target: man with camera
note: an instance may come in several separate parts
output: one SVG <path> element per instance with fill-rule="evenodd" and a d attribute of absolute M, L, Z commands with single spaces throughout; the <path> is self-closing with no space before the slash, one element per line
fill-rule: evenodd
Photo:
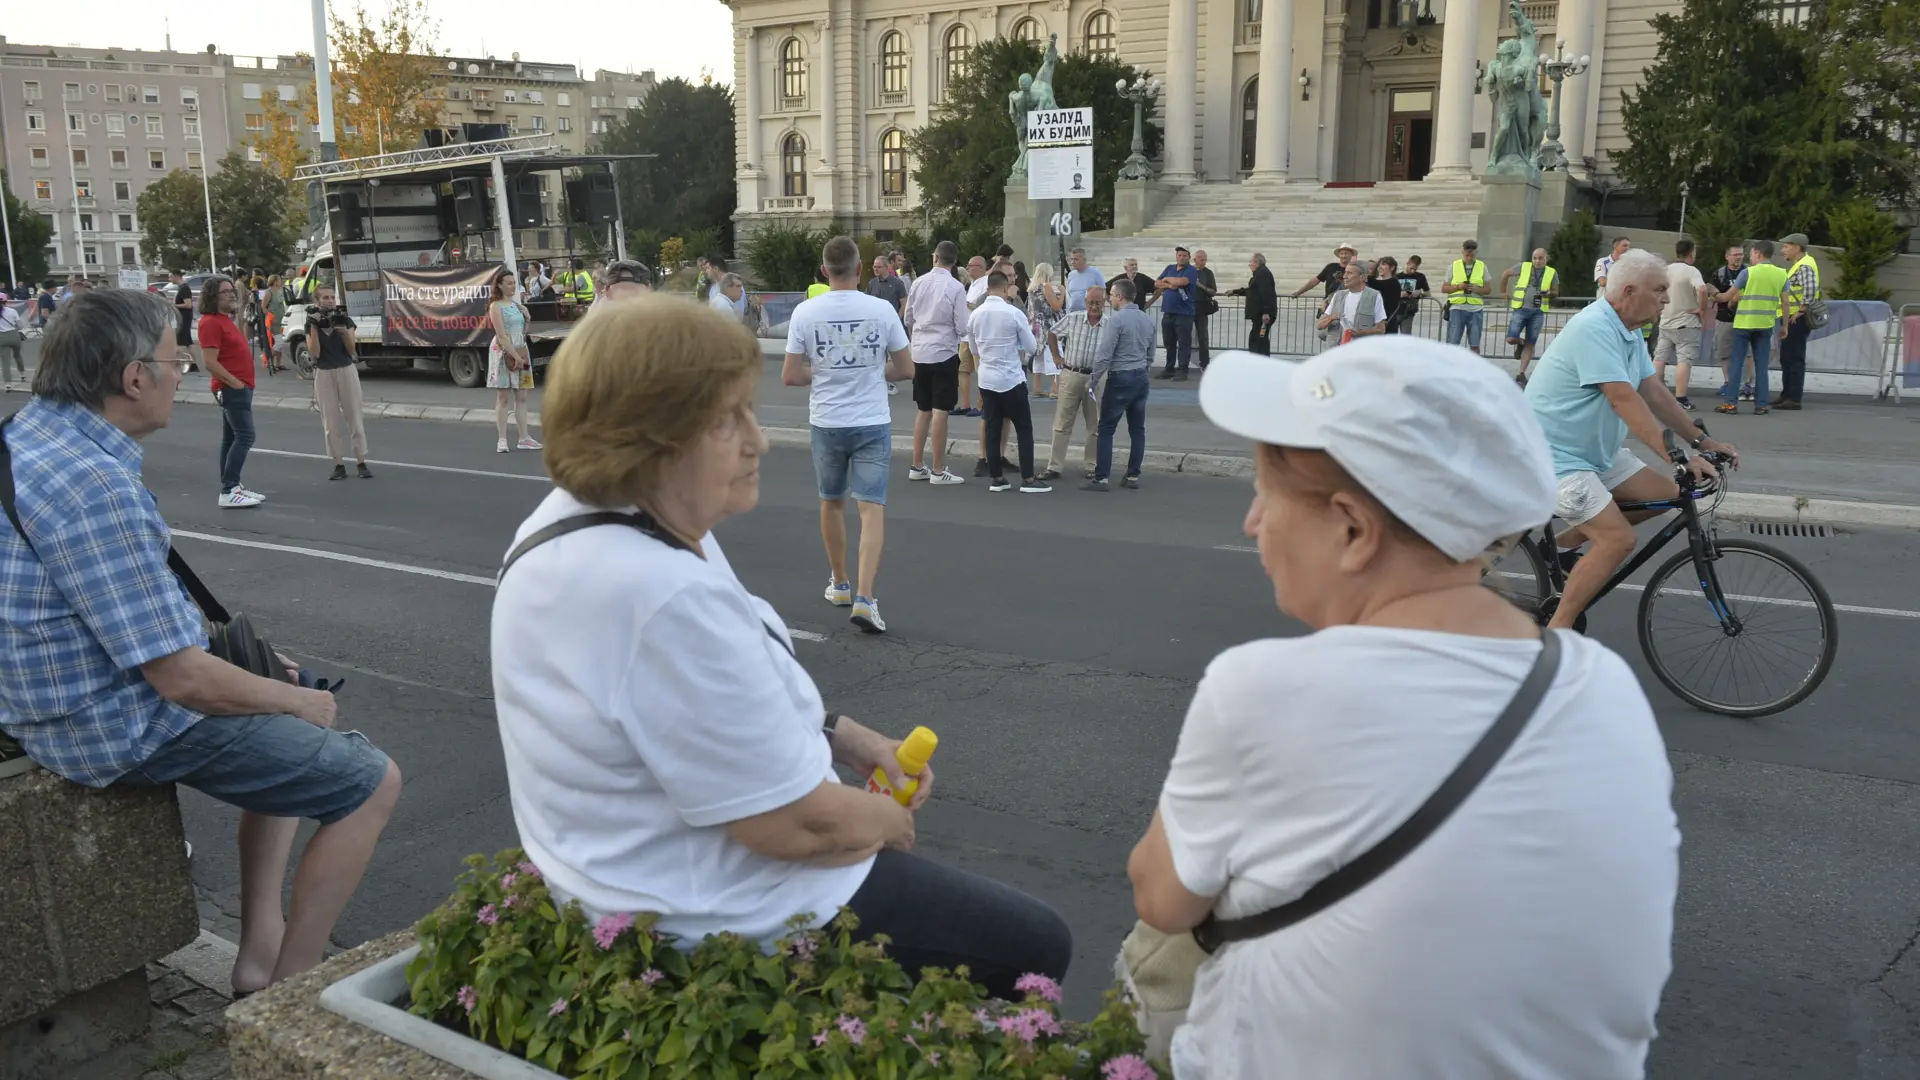
<path fill-rule="evenodd" d="M 294 664 L 275 655 L 286 678 L 265 678 L 208 653 L 209 630 L 182 582 L 169 569 L 170 533 L 141 477 L 141 439 L 168 425 L 184 366 L 172 329 L 174 310 L 165 297 L 141 291 L 113 290 L 75 295 L 73 314 L 48 327 L 30 401 L 0 428 L 0 499 L 9 522 L 0 527 L 0 726 L 38 765 L 85 786 L 184 784 L 240 809 L 241 939 L 231 982 L 237 992 L 254 991 L 319 964 L 338 915 L 358 884 L 399 796 L 402 778 L 396 766 L 361 734 L 335 732 L 335 700 L 329 692 L 301 687 Z M 295 874 L 289 919 L 282 913 L 282 886 L 296 828 L 304 816 L 319 822 Z"/>
<path fill-rule="evenodd" d="M 363 397 L 356 364 L 356 324 L 345 308 L 336 305 L 334 288 L 323 284 L 316 290 L 315 303 L 308 308 L 304 332 L 305 346 L 311 356 L 315 401 L 322 418 L 324 441 L 334 464 L 329 480 L 344 480 L 347 476 L 343 455 L 349 447 L 357 460 L 357 473 L 360 478 L 373 477 L 366 461 L 367 445 L 363 415 Z"/>

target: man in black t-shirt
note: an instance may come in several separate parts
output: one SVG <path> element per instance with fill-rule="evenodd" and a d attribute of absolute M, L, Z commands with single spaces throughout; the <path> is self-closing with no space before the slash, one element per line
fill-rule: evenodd
<path fill-rule="evenodd" d="M 1736 303 L 1715 303 L 1716 319 L 1709 331 L 1713 335 L 1712 351 L 1724 379 L 1728 368 Z M 1717 294 L 1724 294 L 1732 291 L 1735 282 L 1743 268 L 1745 250 L 1740 244 L 1728 246 L 1725 255 L 1725 264 L 1712 272 L 1707 279 Z"/>
<path fill-rule="evenodd" d="M 314 303 L 308 309 L 305 327 L 305 346 L 312 358 L 315 399 L 322 418 L 326 445 L 335 465 L 330 480 L 345 480 L 344 451 L 349 444 L 358 464 L 358 475 L 364 479 L 373 477 L 366 463 L 366 438 L 362 414 L 362 393 L 355 361 L 357 343 L 355 323 L 345 308 L 336 307 L 334 288 L 321 285 L 316 291 Z"/>
<path fill-rule="evenodd" d="M 1310 279 L 1290 296 L 1299 297 L 1318 283 L 1324 286 L 1324 296 L 1330 298 L 1336 290 L 1341 288 L 1346 266 L 1357 257 L 1357 252 L 1353 245 L 1344 243 L 1336 247 L 1335 254 L 1336 261 L 1326 264 L 1314 277 Z"/>
<path fill-rule="evenodd" d="M 173 290 L 173 302 L 177 312 L 176 343 L 180 346 L 189 346 L 193 345 L 192 332 L 195 315 L 193 290 L 185 283 L 182 271 L 174 270 L 169 272 L 169 280 Z"/>

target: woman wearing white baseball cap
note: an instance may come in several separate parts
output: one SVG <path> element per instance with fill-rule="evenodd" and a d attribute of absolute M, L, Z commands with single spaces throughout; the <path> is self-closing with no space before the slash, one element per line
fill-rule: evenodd
<path fill-rule="evenodd" d="M 1210 951 L 1170 1053 L 1178 1080 L 1253 1080 L 1260 1077 L 1640 1077 L 1669 969 L 1678 841 L 1669 763 L 1648 702 L 1629 666 L 1607 647 L 1566 632 L 1549 635 L 1481 584 L 1482 556 L 1552 515 L 1556 488 L 1546 442 L 1521 393 L 1497 368 L 1461 349 L 1405 336 L 1359 341 L 1300 363 L 1231 352 L 1218 358 L 1201 385 L 1200 405 L 1217 426 L 1255 441 L 1255 494 L 1243 528 L 1256 542 L 1280 610 L 1308 625 L 1307 635 L 1249 642 L 1215 658 L 1195 692 L 1152 824 L 1128 863 L 1140 919 L 1165 933 L 1191 932 Z"/>

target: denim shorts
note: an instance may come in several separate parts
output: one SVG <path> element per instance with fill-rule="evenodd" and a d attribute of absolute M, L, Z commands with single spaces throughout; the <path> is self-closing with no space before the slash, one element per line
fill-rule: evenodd
<path fill-rule="evenodd" d="M 1537 344 L 1540 337 L 1544 321 L 1544 310 L 1535 308 L 1512 309 L 1507 328 L 1507 340 L 1511 343 L 1524 342 L 1529 345 Z"/>
<path fill-rule="evenodd" d="M 209 717 L 198 722 L 120 780 L 125 785 L 178 783 L 241 809 L 271 817 L 313 819 L 323 825 L 339 821 L 361 807 L 373 794 L 388 772 L 389 758 L 358 732 L 341 732 L 318 727 L 289 714 Z"/>
<path fill-rule="evenodd" d="M 885 505 L 892 450 L 891 427 L 887 424 L 857 427 L 835 428 L 811 427 L 811 446 L 820 499 L 839 502 L 851 495 L 855 501 Z"/>
<path fill-rule="evenodd" d="M 1484 306 L 1456 305 L 1448 309 L 1446 324 L 1446 343 L 1459 345 L 1464 335 L 1470 348 L 1477 349 L 1481 348 L 1484 313 Z"/>

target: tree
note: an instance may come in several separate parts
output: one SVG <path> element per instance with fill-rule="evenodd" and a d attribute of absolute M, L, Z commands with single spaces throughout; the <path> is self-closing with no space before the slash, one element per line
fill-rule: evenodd
<path fill-rule="evenodd" d="M 660 236 L 717 235 L 720 246 L 731 251 L 732 215 L 735 208 L 734 157 L 735 110 L 733 96 L 728 86 L 673 77 L 655 86 L 638 108 L 629 109 L 596 144 L 595 153 L 658 155 L 648 160 L 621 163 L 618 167 L 623 215 L 631 241 L 644 232 Z"/>
<path fill-rule="evenodd" d="M 221 159 L 218 170 L 210 178 L 210 192 L 218 253 L 223 261 L 233 261 L 248 267 L 259 266 L 276 272 L 291 262 L 300 231 L 295 222 L 304 219 L 303 212 L 297 214 L 293 186 L 262 165 L 248 161 L 237 148 Z"/>
<path fill-rule="evenodd" d="M 395 0 L 376 21 L 358 3 L 348 16 L 329 6 L 329 42 L 336 144 L 342 157 L 351 158 L 417 147 L 426 129 L 444 126 L 434 40 L 437 29 L 426 0 Z M 318 123 L 317 90 L 313 81 L 302 84 L 296 102 L 281 102 L 276 94 L 262 94 L 263 130 L 248 140 L 275 175 L 290 179 L 295 168 L 311 159 L 301 133 Z"/>
<path fill-rule="evenodd" d="M 210 267 L 208 261 L 205 195 L 200 177 L 196 173 L 178 167 L 143 189 L 137 201 L 138 216 L 143 229 L 142 250 L 149 261 L 175 268 Z"/>
<path fill-rule="evenodd" d="M 52 224 L 46 216 L 28 209 L 22 201 L 14 197 L 8 185 L 5 172 L 0 169 L 0 191 L 4 191 L 4 209 L 10 228 L 14 268 L 22 280 L 32 281 L 44 279 L 48 269 L 45 250 L 52 237 Z"/>
<path fill-rule="evenodd" d="M 979 44 L 969 53 L 967 75 L 950 83 L 947 98 L 927 125 L 907 138 L 922 202 L 947 236 L 970 226 L 998 229 L 1004 215 L 1004 189 L 1019 150 L 1016 134 L 1007 113 L 1008 97 L 1022 74 L 1035 72 L 1041 61 L 1041 46 L 1029 42 L 998 39 Z M 1054 74 L 1055 95 L 1062 107 L 1093 106 L 1095 119 L 1093 155 L 1094 197 L 1082 202 L 1081 217 L 1086 229 L 1110 228 L 1113 214 L 1113 179 L 1131 150 L 1132 108 L 1112 90 L 1117 80 L 1135 78 L 1137 70 L 1116 60 L 1071 54 L 1061 57 Z M 1159 153 L 1161 130 L 1148 123 L 1142 132 L 1149 156 Z"/>
<path fill-rule="evenodd" d="M 1856 200 L 1835 209 L 1829 216 L 1828 225 L 1834 241 L 1842 247 L 1837 257 L 1839 272 L 1837 280 L 1827 294 L 1836 299 L 1867 300 L 1888 300 L 1891 292 L 1879 286 L 1875 276 L 1877 269 L 1894 258 L 1906 233 L 1896 218 L 1882 211 L 1866 200 Z"/>
<path fill-rule="evenodd" d="M 1596 285 L 1589 271 L 1599 256 L 1601 242 L 1600 233 L 1593 212 L 1582 209 L 1571 214 L 1555 233 L 1549 244 L 1549 262 L 1557 271 L 1562 295 L 1569 297 L 1593 297 Z"/>
<path fill-rule="evenodd" d="M 291 179 L 296 168 L 312 161 L 313 154 L 302 135 L 317 121 L 316 95 L 313 85 L 309 83 L 303 86 L 295 100 L 283 103 L 276 91 L 270 88 L 263 90 L 261 101 L 263 117 L 263 130 L 248 139 L 248 144 L 259 152 L 261 162 L 282 179 Z"/>

